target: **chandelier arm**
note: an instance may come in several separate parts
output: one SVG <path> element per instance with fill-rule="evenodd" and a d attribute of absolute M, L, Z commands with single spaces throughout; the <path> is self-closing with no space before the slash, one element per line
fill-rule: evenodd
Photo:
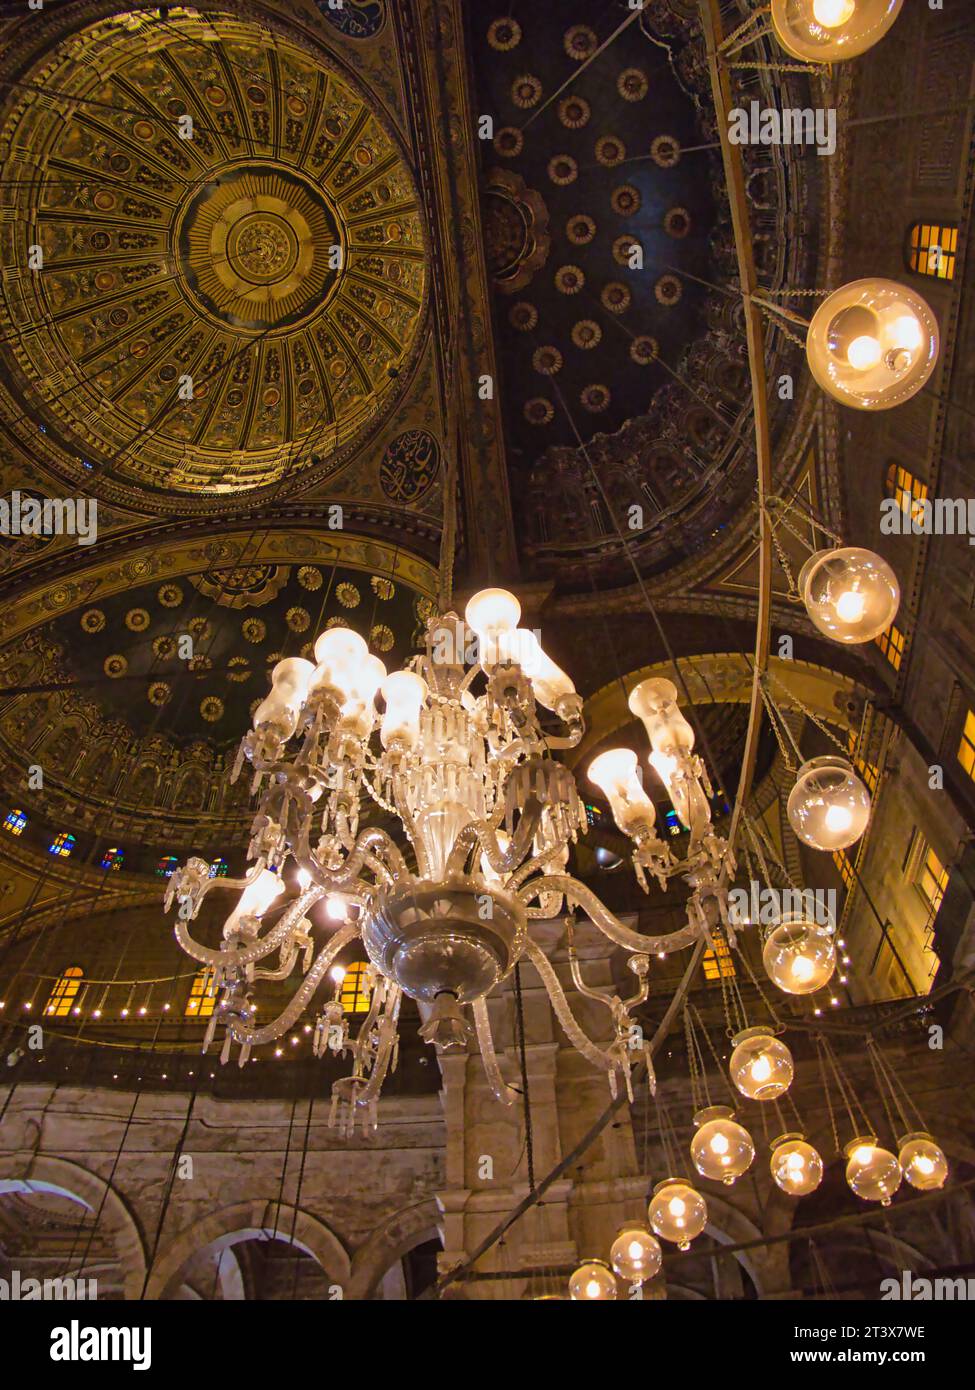
<path fill-rule="evenodd" d="M 494 1045 L 486 999 L 482 997 L 473 1001 L 472 1007 L 477 1038 L 481 1054 L 483 1067 L 493 1094 L 498 1101 L 507 1106 L 514 1104 L 520 1097 L 520 1092 L 506 1083 L 503 1078 Z"/>
<path fill-rule="evenodd" d="M 178 943 L 185 952 L 200 963 L 228 968 L 242 967 L 264 958 L 285 941 L 298 922 L 322 895 L 322 890 L 318 886 L 305 890 L 290 906 L 271 930 L 263 937 L 246 947 L 235 949 L 208 948 L 190 936 L 186 922 L 178 918 L 175 927 L 175 932 Z"/>
<path fill-rule="evenodd" d="M 645 955 L 656 952 L 683 949 L 700 939 L 701 932 L 698 923 L 692 923 L 672 933 L 654 936 L 643 935 L 627 927 L 607 909 L 593 892 L 569 875 L 549 875 L 533 881 L 519 891 L 519 897 L 526 903 L 546 892 L 561 893 L 570 901 L 582 907 L 596 926 L 614 943 L 630 951 Z M 528 917 L 537 917 L 542 914 L 528 907 Z"/>
<path fill-rule="evenodd" d="M 415 819 L 406 799 L 405 776 L 400 772 L 396 772 L 392 779 L 393 802 L 406 834 L 413 846 L 416 854 L 418 871 L 421 877 L 429 877 L 431 870 L 428 854 L 422 838 L 417 831 Z"/>
<path fill-rule="evenodd" d="M 384 1003 L 384 1007 L 379 1026 L 379 1036 L 375 1058 L 368 1079 L 361 1089 L 354 1092 L 354 1105 L 362 1107 L 367 1106 L 377 1099 L 388 1072 L 398 1028 L 398 1021 L 401 992 L 400 987 L 390 982 L 388 995 Z"/>
<path fill-rule="evenodd" d="M 507 849 L 502 851 L 495 829 L 488 823 L 471 823 L 460 832 L 451 851 L 448 863 L 448 872 L 461 872 L 468 856 L 475 843 L 479 843 L 491 868 L 497 873 L 508 874 L 520 863 L 534 838 L 543 810 L 543 806 L 532 797 L 521 816 L 517 828 Z"/>
<path fill-rule="evenodd" d="M 529 939 L 526 944 L 525 952 L 538 972 L 549 996 L 554 1011 L 564 1031 L 572 1044 L 591 1064 L 610 1073 L 621 1069 L 619 1058 L 599 1047 L 585 1034 L 573 1015 L 554 969 L 542 950 L 536 943 Z"/>
<path fill-rule="evenodd" d="M 267 858 L 262 855 L 244 877 L 236 879 L 215 877 L 205 878 L 200 885 L 191 920 L 196 918 L 204 897 L 215 887 L 243 890 L 253 884 L 267 866 Z M 184 875 L 192 879 L 194 865 L 199 866 L 199 871 L 210 867 L 205 861 L 198 859 L 190 859 L 185 867 L 171 875 L 163 899 L 164 911 L 168 911 L 175 897 L 182 901 L 184 896 L 192 896 L 192 892 L 186 890 L 185 894 L 181 894 L 180 889 L 185 886 Z"/>
<path fill-rule="evenodd" d="M 304 980 L 277 1019 L 259 1029 L 253 1029 L 231 1016 L 226 1027 L 235 1041 L 253 1046 L 273 1041 L 294 1024 L 316 991 L 332 962 L 348 943 L 359 936 L 358 925 L 349 924 L 338 931 L 320 951 Z"/>

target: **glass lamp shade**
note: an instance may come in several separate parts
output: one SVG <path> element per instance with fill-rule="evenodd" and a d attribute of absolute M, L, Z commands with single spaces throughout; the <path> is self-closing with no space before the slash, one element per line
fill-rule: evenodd
<path fill-rule="evenodd" d="M 763 949 L 763 963 L 770 978 L 785 993 L 797 995 L 810 994 L 823 987 L 832 976 L 835 968 L 835 949 L 832 937 L 828 930 L 800 915 L 793 914 L 787 916 L 768 933 Z"/>
<path fill-rule="evenodd" d="M 707 1207 L 704 1197 L 688 1184 L 678 1179 L 669 1178 L 656 1185 L 648 1210 L 649 1221 L 653 1232 L 659 1237 L 677 1244 L 680 1249 L 687 1249 L 694 1238 L 702 1233 L 707 1223 Z"/>
<path fill-rule="evenodd" d="M 731 1079 L 737 1090 L 748 1099 L 763 1101 L 774 1099 L 785 1093 L 792 1081 L 794 1073 L 793 1059 L 787 1046 L 774 1036 L 772 1029 L 761 1026 L 745 1030 L 736 1035 L 729 1065 Z"/>
<path fill-rule="evenodd" d="M 610 1250 L 610 1261 L 613 1269 L 619 1278 L 631 1284 L 642 1283 L 658 1274 L 662 1265 L 662 1251 L 657 1239 L 640 1223 L 632 1223 L 622 1227 Z"/>
<path fill-rule="evenodd" d="M 846 1178 L 848 1185 L 856 1195 L 867 1201 L 877 1201 L 886 1206 L 901 1185 L 902 1171 L 896 1155 L 878 1146 L 875 1136 L 859 1136 L 845 1146 L 844 1152 L 847 1157 Z"/>
<path fill-rule="evenodd" d="M 698 1127 L 691 1141 L 690 1152 L 695 1168 L 702 1176 L 730 1186 L 749 1168 L 755 1156 L 754 1144 L 748 1131 L 734 1121 L 734 1111 L 725 1106 L 712 1106 L 696 1114 L 693 1121 Z"/>
<path fill-rule="evenodd" d="M 237 903 L 224 925 L 225 936 L 245 917 L 261 918 L 268 910 L 277 897 L 284 891 L 284 885 L 279 876 L 266 868 L 254 880 L 242 890 Z"/>
<path fill-rule="evenodd" d="M 940 1189 L 944 1184 L 948 1175 L 948 1162 L 943 1151 L 929 1134 L 919 1131 L 904 1136 L 898 1142 L 899 1147 L 898 1160 L 904 1177 L 911 1186 L 921 1191 Z"/>
<path fill-rule="evenodd" d="M 816 849 L 830 852 L 850 846 L 862 836 L 869 820 L 871 805 L 869 792 L 848 761 L 840 756 L 829 755 L 807 761 L 799 770 L 796 783 L 789 796 L 787 810 L 789 822 L 797 837 L 804 843 Z"/>
<path fill-rule="evenodd" d="M 773 1141 L 770 1166 L 772 1178 L 778 1187 L 789 1195 L 798 1196 L 808 1195 L 817 1189 L 821 1182 L 824 1170 L 821 1156 L 814 1147 L 805 1141 L 801 1133 L 796 1132 L 783 1135 Z"/>
<path fill-rule="evenodd" d="M 931 376 L 939 353 L 939 333 L 936 319 L 926 301 L 912 289 L 890 280 L 869 278 L 846 285 L 824 299 L 810 322 L 806 343 L 807 364 L 819 386 L 840 403 L 863 410 L 883 410 L 899 404 L 913 396 Z"/>
<path fill-rule="evenodd" d="M 266 723 L 275 723 L 289 738 L 295 729 L 301 709 L 306 699 L 315 670 L 313 664 L 301 658 L 288 658 L 277 663 L 271 671 L 272 688 L 269 694 L 254 712 L 253 723 L 255 729 Z"/>
<path fill-rule="evenodd" d="M 380 688 L 386 705 L 380 728 L 380 739 L 385 749 L 395 742 L 407 748 L 414 748 L 419 738 L 419 727 L 420 711 L 427 694 L 426 682 L 416 673 L 409 671 L 399 671 L 387 677 Z"/>
<path fill-rule="evenodd" d="M 546 655 L 533 632 L 523 627 L 498 633 L 497 649 L 500 660 L 510 660 L 518 664 L 529 678 L 536 701 L 547 709 L 554 710 L 560 698 L 565 695 L 575 693 L 572 679 Z"/>
<path fill-rule="evenodd" d="M 846 644 L 858 644 L 871 641 L 888 629 L 896 616 L 900 600 L 899 583 L 891 567 L 879 555 L 860 547 L 842 547 L 813 553 L 803 566 L 798 577 L 798 589 L 809 618 L 818 630 L 833 640 Z"/>
<path fill-rule="evenodd" d="M 508 591 L 498 588 L 490 588 L 479 591 L 466 604 L 465 615 L 466 624 L 477 635 L 480 646 L 480 665 L 494 665 L 501 659 L 497 647 L 498 639 L 502 633 L 510 632 L 517 628 L 521 615 L 521 605 L 515 596 Z"/>
<path fill-rule="evenodd" d="M 617 1299 L 617 1284 L 613 1272 L 605 1262 L 600 1260 L 590 1260 L 579 1266 L 571 1276 L 569 1282 L 569 1298 L 576 1301 L 609 1301 Z"/>
<path fill-rule="evenodd" d="M 789 54 L 804 61 L 832 63 L 846 60 L 862 54 L 885 35 L 899 14 L 903 0 L 771 0 L 771 17 L 776 37 Z"/>
<path fill-rule="evenodd" d="M 615 821 L 620 830 L 632 836 L 640 827 L 654 826 L 656 809 L 642 786 L 637 775 L 637 755 L 630 749 L 611 749 L 597 756 L 590 764 L 587 772 L 588 780 L 601 789 L 609 800 Z"/>
<path fill-rule="evenodd" d="M 677 702 L 677 689 L 673 682 L 664 678 L 649 678 L 638 684 L 629 694 L 628 703 L 631 712 L 643 721 L 652 748 L 655 753 L 662 753 L 671 748 L 693 749 L 695 736 L 693 729 L 679 709 Z"/>
<path fill-rule="evenodd" d="M 344 666 L 356 665 L 368 655 L 368 647 L 362 636 L 351 629 L 342 627 L 333 627 L 320 634 L 314 645 L 314 653 L 316 661 L 321 666 L 330 667 L 335 665 Z"/>

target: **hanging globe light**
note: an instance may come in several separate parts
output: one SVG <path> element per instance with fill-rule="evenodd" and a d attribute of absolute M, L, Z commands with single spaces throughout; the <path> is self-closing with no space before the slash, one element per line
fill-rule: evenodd
<path fill-rule="evenodd" d="M 942 1188 L 948 1175 L 948 1163 L 943 1151 L 929 1134 L 919 1131 L 904 1135 L 898 1142 L 899 1150 L 898 1159 L 904 1177 L 911 1186 L 921 1191 L 925 1191 Z"/>
<path fill-rule="evenodd" d="M 845 644 L 858 644 L 871 641 L 888 629 L 896 616 L 900 600 L 899 583 L 891 567 L 878 554 L 859 547 L 842 547 L 815 552 L 807 559 L 800 571 L 797 583 L 798 591 L 810 619 L 816 628 L 830 638 Z"/>
<path fill-rule="evenodd" d="M 778 1039 L 770 1027 L 756 1026 L 738 1033 L 733 1039 L 734 1048 L 729 1063 L 730 1077 L 737 1090 L 748 1099 L 761 1101 L 774 1099 L 785 1093 L 792 1081 L 794 1073 L 793 1059 L 787 1046 Z"/>
<path fill-rule="evenodd" d="M 845 1146 L 844 1152 L 847 1156 L 846 1179 L 852 1191 L 864 1200 L 878 1201 L 885 1206 L 889 1205 L 891 1198 L 901 1185 L 902 1171 L 897 1158 L 894 1154 L 878 1145 L 875 1136 L 859 1136 Z"/>
<path fill-rule="evenodd" d="M 815 849 L 832 852 L 853 845 L 864 833 L 870 816 L 871 804 L 869 792 L 848 761 L 840 756 L 828 755 L 809 760 L 802 765 L 788 800 L 787 812 L 790 825 L 800 840 Z"/>
<path fill-rule="evenodd" d="M 617 1299 L 617 1285 L 615 1276 L 609 1266 L 603 1260 L 589 1260 L 580 1265 L 571 1276 L 569 1282 L 569 1291 L 570 1299 L 576 1301 L 609 1301 Z"/>
<path fill-rule="evenodd" d="M 835 949 L 830 931 L 800 914 L 788 914 L 768 933 L 763 950 L 763 963 L 768 974 L 775 984 L 786 993 L 799 995 L 810 994 L 823 987 L 830 980 L 835 968 Z"/>
<path fill-rule="evenodd" d="M 782 1191 L 797 1197 L 810 1194 L 818 1188 L 823 1176 L 823 1161 L 816 1149 L 805 1141 L 801 1133 L 796 1132 L 783 1135 L 773 1141 L 770 1163 L 771 1175 L 776 1184 Z"/>
<path fill-rule="evenodd" d="M 617 1276 L 630 1284 L 642 1283 L 658 1275 L 662 1264 L 661 1248 L 656 1238 L 640 1223 L 629 1223 L 622 1227 L 610 1250 L 610 1262 Z"/>
<path fill-rule="evenodd" d="M 863 410 L 881 410 L 900 404 L 917 393 L 933 373 L 939 350 L 938 324 L 927 302 L 911 288 L 886 279 L 870 278 L 852 282 L 829 295 L 818 308 L 809 325 L 806 343 L 807 363 L 816 381 L 828 394 L 843 404 Z"/>
<path fill-rule="evenodd" d="M 804 61 L 832 63 L 856 57 L 870 48 L 886 34 L 899 14 L 903 0 L 771 0 L 771 18 L 776 37 L 789 54 Z"/>
<path fill-rule="evenodd" d="M 648 1210 L 650 1225 L 657 1236 L 677 1244 L 679 1249 L 686 1250 L 692 1240 L 704 1230 L 707 1223 L 707 1207 L 704 1197 L 688 1184 L 679 1179 L 668 1178 L 656 1185 Z"/>
<path fill-rule="evenodd" d="M 695 1168 L 702 1176 L 730 1186 L 749 1168 L 755 1156 L 754 1144 L 746 1129 L 735 1122 L 733 1109 L 723 1106 L 712 1106 L 694 1115 L 694 1124 L 698 1127 L 691 1141 L 690 1152 Z"/>

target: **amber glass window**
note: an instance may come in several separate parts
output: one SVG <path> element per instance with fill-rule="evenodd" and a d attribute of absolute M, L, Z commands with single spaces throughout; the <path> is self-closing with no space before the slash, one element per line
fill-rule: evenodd
<path fill-rule="evenodd" d="M 68 1015 L 74 1003 L 83 979 L 83 969 L 77 965 L 67 968 L 55 983 L 44 1010 L 46 1016 L 60 1018 Z"/>
<path fill-rule="evenodd" d="M 920 274 L 948 280 L 954 280 L 958 241 L 958 226 L 921 222 L 913 225 L 909 236 L 908 262 L 910 269 Z"/>

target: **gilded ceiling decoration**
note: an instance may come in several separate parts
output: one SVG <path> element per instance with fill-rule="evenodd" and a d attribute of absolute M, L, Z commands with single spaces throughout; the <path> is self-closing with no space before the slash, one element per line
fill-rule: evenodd
<path fill-rule="evenodd" d="M 365 90 L 323 55 L 247 20 L 175 10 L 147 43 L 141 16 L 115 16 L 70 35 L 11 92 L 2 129 L 3 257 L 8 266 L 24 265 L 23 228 L 42 251 L 43 268 L 5 279 L 0 318 L 11 415 L 34 447 L 42 424 L 41 453 L 91 488 L 102 473 L 131 489 L 228 493 L 261 487 L 325 457 L 333 467 L 387 415 L 403 389 L 419 346 L 427 293 L 427 253 L 416 188 L 402 151 Z M 349 6 L 342 18 L 371 35 L 386 18 L 382 3 Z M 70 120 L 36 94 L 45 87 L 80 98 Z M 27 163 L 38 173 L 32 181 L 17 177 Z"/>

